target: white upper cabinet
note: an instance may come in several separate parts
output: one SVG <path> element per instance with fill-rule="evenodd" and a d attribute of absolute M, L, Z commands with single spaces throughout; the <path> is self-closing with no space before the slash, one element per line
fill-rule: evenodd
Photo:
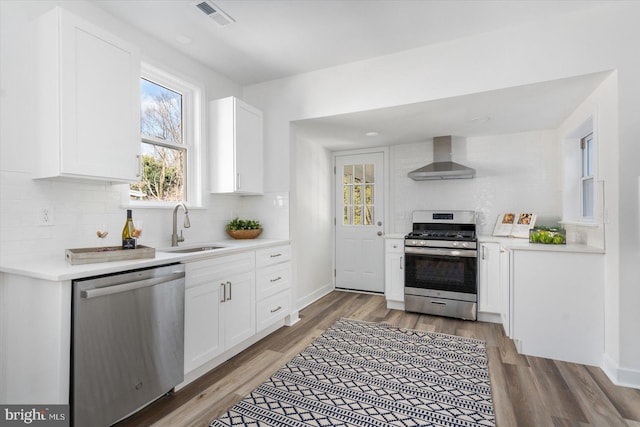
<path fill-rule="evenodd" d="M 90 23 L 60 8 L 55 8 L 36 20 L 38 55 L 37 105 L 36 124 L 38 128 L 38 150 L 34 178 L 50 178 L 57 177 L 119 182 L 134 182 L 139 180 L 140 126 L 140 54 L 137 48 Z"/>
<path fill-rule="evenodd" d="M 263 117 L 261 111 L 234 97 L 224 98 L 210 102 L 210 177 L 211 193 L 263 194 Z"/>

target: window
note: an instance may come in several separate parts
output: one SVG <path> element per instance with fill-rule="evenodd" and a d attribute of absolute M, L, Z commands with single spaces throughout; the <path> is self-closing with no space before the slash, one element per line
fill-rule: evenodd
<path fill-rule="evenodd" d="M 593 219 L 594 215 L 594 193 L 595 189 L 594 166 L 593 132 L 580 139 L 580 143 L 582 164 L 581 181 L 581 215 L 583 219 Z"/>
<path fill-rule="evenodd" d="M 139 201 L 143 204 L 160 204 L 192 201 L 196 193 L 192 187 L 197 187 L 195 180 L 196 174 L 191 172 L 196 143 L 195 118 L 197 90 L 174 77 L 149 67 L 143 67 L 143 74 L 140 80 L 141 112 L 140 120 L 142 177 L 141 181 L 130 185 L 129 197 L 130 201 Z"/>
<path fill-rule="evenodd" d="M 343 172 L 344 213 L 343 218 L 343 225 L 373 225 L 374 217 L 375 193 L 374 170 L 374 164 L 356 164 L 354 165 L 345 165 Z"/>

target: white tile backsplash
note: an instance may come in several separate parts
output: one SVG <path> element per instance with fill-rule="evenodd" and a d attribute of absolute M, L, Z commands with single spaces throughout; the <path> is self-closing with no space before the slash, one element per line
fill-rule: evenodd
<path fill-rule="evenodd" d="M 524 133 L 462 139 L 454 139 L 452 146 L 452 161 L 477 169 L 476 177 L 472 179 L 425 181 L 416 182 L 407 177 L 408 172 L 433 161 L 431 141 L 391 146 L 391 212 L 395 228 L 392 232 L 403 233 L 411 229 L 411 214 L 413 210 L 427 209 L 431 210 L 446 209 L 473 210 L 478 213 L 478 231 L 482 234 L 491 234 L 498 214 L 505 211 L 525 211 L 537 213 L 539 222 L 556 223 L 561 217 L 561 151 L 554 131 L 538 131 Z"/>
<path fill-rule="evenodd" d="M 120 244 L 121 231 L 125 221 L 127 207 L 122 205 L 121 200 L 128 188 L 127 184 L 115 185 L 62 181 L 32 180 L 30 173 L 23 172 L 1 171 L 0 176 L 0 254 L 3 258 L 23 255 L 64 256 L 64 250 L 68 248 L 107 246 L 115 246 Z M 241 212 L 244 198 L 236 195 L 208 195 L 204 197 L 205 207 L 189 207 L 190 212 L 191 228 L 184 229 L 185 244 L 200 243 L 228 238 L 224 230 L 232 212 Z M 172 226 L 172 208 L 144 208 L 132 207 L 134 217 L 145 221 L 140 243 L 151 247 L 165 247 L 170 245 Z M 270 231 L 288 237 L 288 196 L 285 192 L 283 207 L 269 209 L 267 205 L 261 205 L 255 209 L 267 216 Z M 38 208 L 44 205 L 54 208 L 55 220 L 54 225 L 44 226 L 38 224 Z M 101 242 L 94 233 L 98 223 L 107 223 L 109 235 Z M 184 214 L 181 208 L 178 213 L 178 230 L 182 229 Z"/>
<path fill-rule="evenodd" d="M 274 192 L 272 193 L 266 193 L 262 196 L 243 197 L 241 202 L 240 215 L 246 219 L 254 219 L 260 221 L 263 228 L 263 232 L 260 237 L 267 238 L 289 239 L 289 217 L 290 201 L 288 192 Z"/>

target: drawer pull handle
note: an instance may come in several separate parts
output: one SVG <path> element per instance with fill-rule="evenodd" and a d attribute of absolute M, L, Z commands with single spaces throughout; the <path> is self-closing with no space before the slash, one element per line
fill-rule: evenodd
<path fill-rule="evenodd" d="M 274 254 L 270 255 L 270 258 L 274 258 L 282 256 L 282 254 L 280 253 L 276 253 L 278 254 Z"/>
<path fill-rule="evenodd" d="M 222 289 L 220 295 L 221 293 L 221 297 L 220 302 L 223 303 L 227 300 L 226 295 L 226 287 L 224 283 L 220 283 L 220 285 Z"/>
<path fill-rule="evenodd" d="M 282 306 L 278 306 L 278 307 L 269 311 L 272 313 L 274 313 L 282 309 Z"/>
<path fill-rule="evenodd" d="M 282 280 L 282 277 L 278 276 L 277 278 L 273 279 L 270 280 L 271 283 L 278 282 L 276 281 Z"/>

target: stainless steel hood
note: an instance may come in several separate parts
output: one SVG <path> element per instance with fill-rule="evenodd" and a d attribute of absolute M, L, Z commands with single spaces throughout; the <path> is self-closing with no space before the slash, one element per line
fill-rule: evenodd
<path fill-rule="evenodd" d="M 475 169 L 456 163 L 451 160 L 451 146 L 452 136 L 442 136 L 433 138 L 434 162 L 408 173 L 408 177 L 416 181 L 447 179 L 469 179 L 475 176 Z"/>

